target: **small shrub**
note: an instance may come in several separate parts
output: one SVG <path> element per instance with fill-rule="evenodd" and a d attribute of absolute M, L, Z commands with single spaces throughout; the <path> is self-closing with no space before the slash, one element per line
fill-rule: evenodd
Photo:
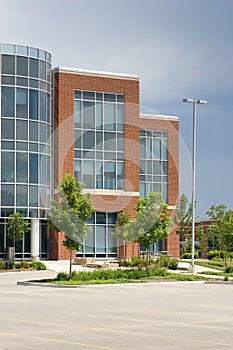
<path fill-rule="evenodd" d="M 209 251 L 207 254 L 207 258 L 210 260 L 217 259 L 221 258 L 222 260 L 224 257 L 223 251 L 215 250 L 211 250 L 213 251 Z"/>
<path fill-rule="evenodd" d="M 229 279 L 228 275 L 225 275 L 224 277 L 224 281 L 228 281 Z"/>
<path fill-rule="evenodd" d="M 21 268 L 24 269 L 29 269 L 30 265 L 30 263 L 26 261 L 22 260 L 23 261 L 20 261 Z"/>
<path fill-rule="evenodd" d="M 44 263 L 39 261 L 37 262 L 31 262 L 30 265 L 33 269 L 40 270 L 45 270 L 47 269 Z"/>
<path fill-rule="evenodd" d="M 4 261 L 0 261 L 0 270 L 4 270 L 5 268 L 5 262 Z"/>
<path fill-rule="evenodd" d="M 165 267 L 167 268 L 169 266 L 170 258 L 167 256 L 160 256 L 157 261 L 157 265 L 160 267 Z"/>
<path fill-rule="evenodd" d="M 56 280 L 59 281 L 68 281 L 69 279 L 69 275 L 68 274 L 64 272 L 61 272 L 57 274 Z"/>
<path fill-rule="evenodd" d="M 15 266 L 15 262 L 12 260 L 6 260 L 5 263 L 5 269 L 10 270 L 8 269 L 13 269 Z"/>
<path fill-rule="evenodd" d="M 182 255 L 182 259 L 191 259 L 192 258 L 192 254 L 190 253 L 185 253 Z M 198 257 L 198 253 L 196 252 L 194 252 L 194 258 L 197 259 Z"/>
<path fill-rule="evenodd" d="M 176 270 L 178 266 L 178 259 L 175 259 L 173 258 L 169 260 L 168 268 L 174 270 Z"/>
<path fill-rule="evenodd" d="M 233 267 L 232 266 L 230 267 L 226 267 L 224 271 L 226 273 L 231 273 L 232 275 L 233 271 Z"/>

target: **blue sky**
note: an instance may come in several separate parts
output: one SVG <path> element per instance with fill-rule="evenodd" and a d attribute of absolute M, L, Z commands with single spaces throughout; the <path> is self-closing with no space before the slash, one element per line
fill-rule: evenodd
<path fill-rule="evenodd" d="M 38 1 L 24 0 L 0 0 L 0 26 L 1 42 L 22 43 L 46 49 L 52 53 L 54 65 L 137 74 L 141 81 L 141 104 L 146 108 L 158 113 L 176 115 L 180 117 L 180 142 L 181 168 L 180 191 L 190 197 L 191 163 L 189 156 L 192 146 L 192 105 L 182 103 L 183 97 L 207 99 L 208 105 L 197 105 L 197 214 L 204 218 L 206 210 L 213 204 L 225 203 L 229 209 L 233 207 L 233 162 L 232 158 L 233 142 L 232 132 L 233 128 L 233 20 L 233 0 L 65 0 L 42 0 Z"/>

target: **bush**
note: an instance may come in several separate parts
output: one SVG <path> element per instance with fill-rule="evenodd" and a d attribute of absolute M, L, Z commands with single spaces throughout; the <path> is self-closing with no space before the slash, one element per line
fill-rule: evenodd
<path fill-rule="evenodd" d="M 0 270 L 4 270 L 5 268 L 5 262 L 4 261 L 0 261 Z"/>
<path fill-rule="evenodd" d="M 15 266 L 15 262 L 12 260 L 6 260 L 5 263 L 5 269 L 10 270 L 8 269 L 13 269 Z"/>
<path fill-rule="evenodd" d="M 155 261 L 152 259 L 148 259 L 148 260 L 145 258 L 134 257 L 130 259 L 125 261 L 121 260 L 118 262 L 119 266 L 124 267 L 138 267 L 142 268 L 147 266 L 146 265 L 150 266 L 155 264 Z"/>
<path fill-rule="evenodd" d="M 211 250 L 213 251 L 209 251 L 207 254 L 207 258 L 210 260 L 217 259 L 221 258 L 222 260 L 224 257 L 223 251 L 215 250 Z"/>
<path fill-rule="evenodd" d="M 233 267 L 232 266 L 230 267 L 226 267 L 224 271 L 226 273 L 231 273 L 232 275 L 233 271 Z"/>
<path fill-rule="evenodd" d="M 164 268 L 155 268 L 157 269 L 141 270 L 143 269 L 120 270 L 97 270 L 90 272 L 72 272 L 71 280 L 75 281 L 86 281 L 115 280 L 138 280 L 147 278 L 160 277 L 164 277 L 168 274 Z M 57 275 L 56 280 L 59 281 L 69 281 L 69 275 L 63 272 L 62 272 Z"/>
<path fill-rule="evenodd" d="M 173 259 L 175 258 L 171 259 L 170 259 L 168 267 L 169 269 L 176 270 L 178 266 L 178 259 Z"/>
<path fill-rule="evenodd" d="M 30 265 L 33 269 L 40 270 L 45 270 L 47 269 L 44 263 L 43 263 L 39 261 L 37 262 L 31 262 Z"/>
<path fill-rule="evenodd" d="M 182 255 L 182 259 L 191 259 L 192 257 L 192 253 L 185 253 Z M 198 253 L 196 252 L 194 252 L 194 257 L 195 259 L 198 258 Z"/>
<path fill-rule="evenodd" d="M 59 281 L 68 281 L 69 279 L 69 274 L 68 274 L 64 272 L 61 272 L 57 274 L 56 280 Z"/>

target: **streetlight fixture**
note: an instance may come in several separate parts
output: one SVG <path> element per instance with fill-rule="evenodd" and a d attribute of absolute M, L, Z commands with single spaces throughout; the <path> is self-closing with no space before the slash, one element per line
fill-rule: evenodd
<path fill-rule="evenodd" d="M 193 143 L 192 164 L 193 169 L 192 176 L 192 246 L 191 261 L 190 272 L 195 272 L 194 260 L 195 242 L 195 198 L 196 178 L 196 104 L 205 104 L 208 102 L 205 100 L 198 100 L 195 98 L 191 98 L 193 99 L 183 99 L 183 102 L 192 103 L 193 105 Z"/>

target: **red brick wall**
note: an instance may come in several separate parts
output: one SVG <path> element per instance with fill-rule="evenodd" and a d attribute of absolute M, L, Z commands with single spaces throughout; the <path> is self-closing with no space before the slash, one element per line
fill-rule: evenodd
<path fill-rule="evenodd" d="M 135 78 L 130 79 L 124 78 L 66 72 L 59 71 L 54 73 L 54 122 L 55 126 L 54 137 L 55 148 L 54 153 L 54 171 L 56 175 L 55 182 L 55 187 L 58 186 L 63 176 L 67 173 L 74 174 L 74 121 L 73 117 L 74 109 L 74 89 L 124 94 L 125 102 L 125 191 L 134 192 L 139 192 L 139 167 L 138 163 L 139 155 L 139 132 L 137 124 L 134 122 L 138 120 L 139 114 L 139 80 Z M 101 196 L 93 195 L 92 198 L 94 206 L 97 211 L 118 211 L 125 210 L 133 212 L 138 197 L 122 196 Z M 68 259 L 69 253 L 61 244 L 63 238 L 61 233 L 55 238 L 51 232 L 51 238 L 57 241 L 59 248 L 54 247 L 56 244 L 52 245 L 51 258 L 58 259 Z"/>
<path fill-rule="evenodd" d="M 67 173 L 74 174 L 74 121 L 73 117 L 74 109 L 74 91 L 75 89 L 124 94 L 125 100 L 125 186 L 124 190 L 130 192 L 139 192 L 139 129 L 142 128 L 150 130 L 164 130 L 168 131 L 168 146 L 169 150 L 168 159 L 168 201 L 169 205 L 175 205 L 178 197 L 178 121 L 170 121 L 162 119 L 144 118 L 139 118 L 139 80 L 134 78 L 131 79 L 112 76 L 106 76 L 57 71 L 54 74 L 54 145 L 55 143 L 54 157 L 55 188 L 58 186 L 63 176 Z M 110 196 L 101 196 L 93 195 L 92 198 L 94 206 L 97 211 L 118 211 L 125 210 L 134 213 L 133 209 L 138 198 L 137 196 L 131 197 L 122 195 Z M 52 249 L 50 257 L 56 259 L 69 259 L 69 253 L 62 245 L 62 234 L 51 233 L 51 238 L 58 243 L 58 247 L 56 247 L 56 243 L 52 244 Z M 166 243 L 168 252 L 176 257 L 179 250 L 179 243 L 172 233 Z M 139 254 L 139 244 L 128 244 L 126 249 L 128 257 Z M 119 256 L 123 257 L 121 245 L 119 248 Z"/>

